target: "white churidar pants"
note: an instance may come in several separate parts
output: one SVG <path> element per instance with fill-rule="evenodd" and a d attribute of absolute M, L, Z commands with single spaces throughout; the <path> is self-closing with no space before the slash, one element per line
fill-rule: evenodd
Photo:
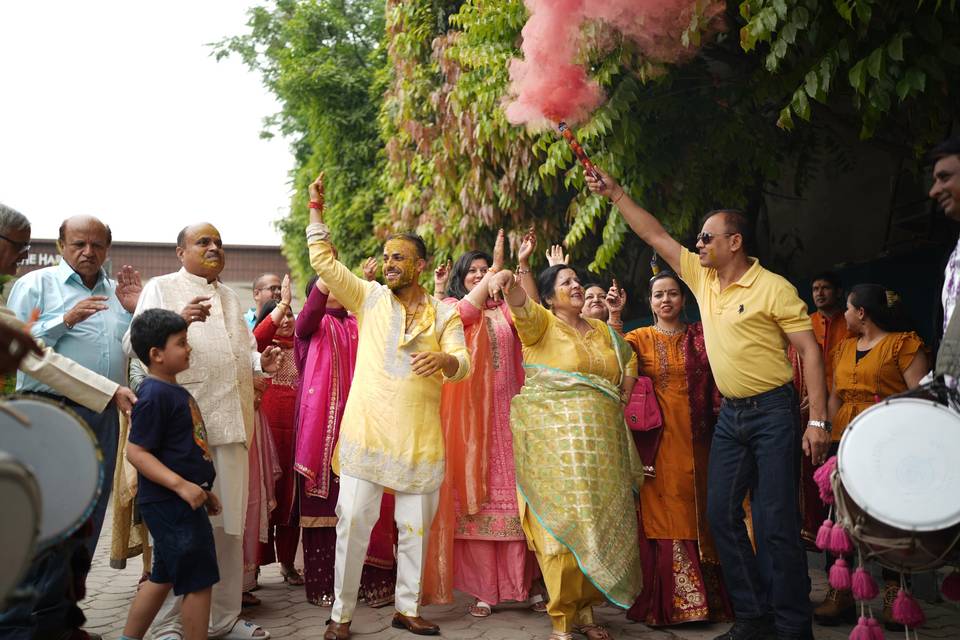
<path fill-rule="evenodd" d="M 380 505 L 384 486 L 342 474 L 340 478 L 340 490 L 336 511 L 338 518 L 334 586 L 335 601 L 331 613 L 331 620 L 341 623 L 350 621 L 356 606 L 363 564 L 366 557 L 371 532 L 380 515 Z M 438 506 L 439 489 L 428 494 L 415 494 L 395 492 L 395 519 L 398 531 L 397 566 L 397 582 L 395 596 L 395 610 L 407 616 L 418 616 L 422 571 L 427 549 L 430 526 Z"/>

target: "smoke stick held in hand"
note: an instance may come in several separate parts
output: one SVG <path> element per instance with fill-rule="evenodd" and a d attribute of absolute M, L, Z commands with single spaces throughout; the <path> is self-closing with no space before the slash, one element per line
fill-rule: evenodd
<path fill-rule="evenodd" d="M 575 135 L 565 122 L 559 122 L 558 128 L 562 136 L 567 142 L 580 162 L 583 166 L 586 173 L 598 181 L 603 185 L 605 184 L 601 176 L 578 141 Z"/>

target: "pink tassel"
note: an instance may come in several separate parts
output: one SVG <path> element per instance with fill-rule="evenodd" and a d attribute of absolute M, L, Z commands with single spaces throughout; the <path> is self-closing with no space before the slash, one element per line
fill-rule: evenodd
<path fill-rule="evenodd" d="M 876 582 L 872 576 L 864 567 L 860 566 L 854 571 L 852 579 L 852 592 L 855 600 L 862 602 L 871 600 L 875 598 L 879 595 L 879 588 Z"/>
<path fill-rule="evenodd" d="M 822 525 L 819 528 L 816 537 L 815 543 L 818 549 L 825 551 L 828 550 L 831 531 L 834 525 L 831 520 L 828 519 L 823 521 Z"/>
<path fill-rule="evenodd" d="M 867 620 L 867 624 L 870 632 L 870 640 L 885 640 L 885 637 L 883 629 L 877 620 L 871 617 Z"/>
<path fill-rule="evenodd" d="M 859 620 L 856 626 L 854 627 L 849 636 L 849 640 L 871 640 L 870 634 L 870 630 L 868 626 L 867 620 L 864 616 L 860 616 Z"/>
<path fill-rule="evenodd" d="M 835 555 L 843 555 L 852 553 L 853 549 L 852 543 L 844 527 L 840 525 L 836 525 L 830 530 L 829 551 Z"/>
<path fill-rule="evenodd" d="M 813 477 L 815 483 L 818 487 L 820 497 L 823 502 L 828 505 L 834 504 L 834 497 L 831 482 L 831 476 L 837 465 L 837 461 L 836 456 L 832 456 L 825 463 L 815 470 Z"/>
<path fill-rule="evenodd" d="M 955 602 L 960 601 L 960 571 L 956 570 L 945 578 L 941 586 L 941 591 L 944 598 Z"/>
<path fill-rule="evenodd" d="M 924 612 L 917 601 L 909 594 L 904 589 L 900 589 L 894 601 L 892 611 L 894 621 L 907 627 L 911 628 L 915 628 L 924 624 L 926 620 Z"/>
<path fill-rule="evenodd" d="M 832 588 L 839 590 L 848 590 L 852 587 L 851 580 L 851 573 L 846 561 L 842 557 L 838 557 L 829 572 L 829 583 Z"/>

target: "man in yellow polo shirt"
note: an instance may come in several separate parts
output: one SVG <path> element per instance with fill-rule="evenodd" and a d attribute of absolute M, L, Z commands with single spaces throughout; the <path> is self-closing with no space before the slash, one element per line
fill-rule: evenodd
<path fill-rule="evenodd" d="M 791 284 L 747 255 L 748 223 L 743 214 L 729 209 L 707 215 L 697 242 L 698 254 L 688 251 L 669 235 L 655 217 L 634 202 L 613 179 L 601 171 L 604 182 L 586 178 L 592 191 L 610 198 L 639 237 L 656 250 L 690 287 L 700 306 L 707 352 L 715 380 L 724 399 L 710 449 L 707 513 L 736 617 L 733 627 L 715 640 L 812 639 L 810 589 L 805 551 L 801 541 L 798 503 L 799 447 L 818 465 L 823 462 L 830 440 L 830 425 L 826 420 L 826 384 L 822 357 L 804 304 Z M 785 354 L 788 341 L 801 355 L 808 387 L 811 420 L 801 434 L 792 367 Z M 758 552 L 754 554 L 743 521 L 742 501 L 749 490 Z"/>

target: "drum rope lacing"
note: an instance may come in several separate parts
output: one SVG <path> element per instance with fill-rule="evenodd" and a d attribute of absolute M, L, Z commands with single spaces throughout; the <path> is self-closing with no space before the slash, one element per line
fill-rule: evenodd
<path fill-rule="evenodd" d="M 935 569 L 944 565 L 948 557 L 953 553 L 960 540 L 960 529 L 954 537 L 944 552 L 938 555 L 929 549 L 916 536 L 894 538 L 871 536 L 862 532 L 860 517 L 856 523 L 845 514 L 850 513 L 846 505 L 846 495 L 841 489 L 839 470 L 834 470 L 831 475 L 831 483 L 836 504 L 836 513 L 837 523 L 845 528 L 858 546 L 863 545 L 868 547 L 867 559 L 876 559 L 882 566 L 898 571 L 918 572 Z M 913 549 L 921 551 L 933 559 L 925 564 L 917 566 L 912 565 L 908 568 L 888 561 L 883 558 L 886 553 Z M 876 550 L 880 546 L 883 550 Z"/>

